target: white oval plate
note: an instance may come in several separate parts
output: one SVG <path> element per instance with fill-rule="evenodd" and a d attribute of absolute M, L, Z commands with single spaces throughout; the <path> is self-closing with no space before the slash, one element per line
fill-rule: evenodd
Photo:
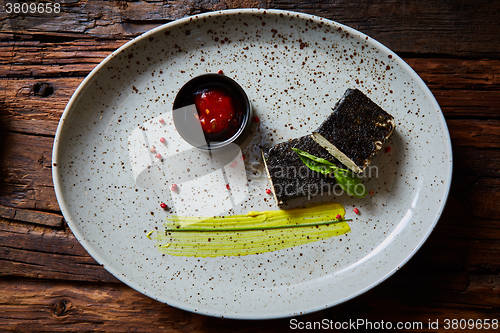
<path fill-rule="evenodd" d="M 78 88 L 68 104 L 57 129 L 53 153 L 53 177 L 58 201 L 67 222 L 76 237 L 92 256 L 116 277 L 133 288 L 157 300 L 186 310 L 215 316 L 237 318 L 273 318 L 297 315 L 322 309 L 341 303 L 372 288 L 398 270 L 422 245 L 437 222 L 446 200 L 451 180 L 452 154 L 447 126 L 436 100 L 418 75 L 393 52 L 376 41 L 353 29 L 319 17 L 285 11 L 245 9 L 209 13 L 179 20 L 154 29 L 119 48 L 94 69 Z M 163 225 L 165 213 L 158 204 L 165 200 L 176 214 L 202 215 L 231 214 L 261 209 L 276 209 L 273 199 L 264 192 L 268 186 L 258 154 L 260 144 L 278 142 L 309 133 L 318 126 L 347 88 L 358 87 L 395 118 L 397 125 L 389 153 L 381 152 L 374 161 L 380 172 L 367 182 L 374 195 L 358 201 L 345 196 L 335 199 L 345 205 L 348 217 L 354 218 L 349 234 L 280 251 L 240 257 L 197 258 L 162 255 L 145 235 L 146 231 Z M 199 167 L 207 156 L 195 151 L 179 137 L 171 123 L 171 106 L 177 90 L 193 76 L 220 70 L 243 85 L 261 122 L 253 124 L 251 135 L 241 148 L 246 157 L 244 168 L 237 169 L 251 181 L 228 180 L 242 190 L 230 195 L 218 169 L 207 171 Z M 161 163 L 147 148 L 154 144 L 165 160 Z M 180 193 L 170 193 L 171 182 L 179 183 Z M 358 217 L 352 211 L 354 205 L 362 212 Z M 158 142 L 161 135 L 167 139 L 166 146 Z M 164 117 L 165 126 L 158 121 Z"/>

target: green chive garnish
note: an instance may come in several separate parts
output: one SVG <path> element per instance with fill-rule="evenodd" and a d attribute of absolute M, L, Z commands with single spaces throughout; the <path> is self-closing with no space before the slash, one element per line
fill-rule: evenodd
<path fill-rule="evenodd" d="M 244 227 L 222 228 L 181 228 L 177 227 L 173 228 L 166 227 L 165 231 L 168 232 L 221 232 L 244 231 L 269 230 L 277 229 L 296 228 L 313 226 L 326 225 L 338 223 L 343 222 L 352 221 L 352 219 L 346 219 L 342 220 L 337 220 L 331 221 L 310 223 L 296 224 L 285 225 L 256 227 Z"/>

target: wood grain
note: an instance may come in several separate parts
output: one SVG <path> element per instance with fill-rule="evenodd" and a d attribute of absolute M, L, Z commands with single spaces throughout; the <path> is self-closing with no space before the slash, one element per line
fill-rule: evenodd
<path fill-rule="evenodd" d="M 101 61 L 115 49 L 127 41 L 126 39 L 116 40 L 80 39 L 66 41 L 14 40 L 4 39 L 0 44 L 0 79 L 0 92 L 4 97 L 3 103 L 5 111 L 1 116 L 9 129 L 25 133 L 52 135 L 55 131 L 59 117 L 72 94 L 83 78 Z M 470 117 L 498 117 L 500 113 L 500 60 L 479 60 L 444 58 L 404 58 L 411 65 L 430 87 L 447 116 Z M 54 92 L 47 96 L 40 96 L 33 91 L 36 84 L 49 84 Z"/>
<path fill-rule="evenodd" d="M 214 1 L 198 0 L 161 2 L 157 1 L 141 1 L 112 3 L 101 0 L 93 1 L 73 1 L 64 3 L 60 14 L 51 16 L 43 15 L 22 19 L 18 15 L 0 16 L 0 31 L 28 35 L 32 38 L 44 38 L 44 36 L 63 36 L 72 37 L 80 35 L 118 39 L 126 37 L 130 38 L 159 25 L 186 16 L 213 10 L 247 7 L 261 7 L 294 10 L 333 19 L 359 30 L 378 40 L 397 52 L 404 52 L 497 57 L 500 50 L 500 39 L 497 28 L 498 21 L 494 14 L 500 10 L 500 4 L 496 1 L 481 0 L 473 2 L 463 0 L 446 2 L 427 0 L 401 2 L 393 0 L 360 3 L 347 0 L 339 0 L 331 2 L 318 2 L 279 0 L 252 0 Z M 31 34 L 36 31 L 41 34 Z"/>
<path fill-rule="evenodd" d="M 9 276 L 51 279 L 85 281 L 117 282 L 117 280 L 92 259 L 68 230 L 55 230 L 27 224 L 10 222 L 0 218 L 0 276 Z"/>
<path fill-rule="evenodd" d="M 53 139 L 48 137 L 19 134 L 17 133 L 9 133 L 4 138 L 2 147 L 0 147 L 0 157 L 2 161 L 0 164 L 0 205 L 40 210 L 59 211 L 59 209 L 53 188 L 51 169 L 51 159 Z"/>
<path fill-rule="evenodd" d="M 61 214 L 34 210 L 17 208 L 5 206 L 0 206 L 0 218 L 37 224 L 49 226 L 54 227 L 62 227 L 64 222 L 63 221 L 63 217 Z"/>
<path fill-rule="evenodd" d="M 447 119 L 447 123 L 449 128 L 451 138 L 455 147 L 460 146 L 472 146 L 480 148 L 500 148 L 500 120 L 492 119 L 483 120 L 481 119 L 469 119 L 465 121 L 462 119 Z"/>
<path fill-rule="evenodd" d="M 183 332 L 273 332 L 286 330 L 289 320 L 257 321 L 238 321 L 215 319 L 193 314 L 164 305 L 138 293 L 119 282 L 89 256 L 66 226 L 56 201 L 51 176 L 51 149 L 57 124 L 67 102 L 82 79 L 105 57 L 128 40 L 151 28 L 181 17 L 213 10 L 243 7 L 281 8 L 305 12 L 333 19 L 360 30 L 396 51 L 426 82 L 442 107 L 452 138 L 454 157 L 453 181 L 447 205 L 438 224 L 428 240 L 414 258 L 387 281 L 362 296 L 334 308 L 305 316 L 302 320 L 365 318 L 372 320 L 408 320 L 425 322 L 429 319 L 460 318 L 498 318 L 500 305 L 500 162 L 500 37 L 498 29 L 500 2 L 482 0 L 474 1 L 407 1 L 385 0 L 374 2 L 346 1 L 235 0 L 141 1 L 74 1 L 64 1 L 62 15 L 28 17 L 0 15 L 0 289 L 0 331 L 44 331 L 48 332 L 89 331 L 137 332 L 148 331 Z"/>
<path fill-rule="evenodd" d="M 4 291 L 0 296 L 0 316 L 6 320 L 0 321 L 0 330 L 35 330 L 39 332 L 67 332 L 70 326 L 72 331 L 154 332 L 268 332 L 285 331 L 289 326 L 289 319 L 283 319 L 264 321 L 239 321 L 211 318 L 179 310 L 157 302 L 121 285 L 102 284 L 98 286 L 91 284 L 32 280 L 20 282 L 13 280 L 0 280 L 0 287 Z M 485 300 L 477 296 L 484 296 L 488 302 L 498 304 L 498 294 L 495 300 L 495 285 L 499 283 L 498 276 L 485 275 L 472 277 L 468 279 L 459 274 L 447 275 L 436 274 L 427 278 L 419 276 L 420 280 L 409 288 L 407 284 L 385 284 L 349 302 L 333 308 L 298 318 L 304 321 L 326 318 L 336 321 L 346 321 L 350 319 L 363 318 L 373 321 L 378 320 L 402 321 L 406 320 L 427 322 L 429 318 L 433 319 L 456 318 L 493 319 L 498 314 L 493 307 L 483 306 Z M 399 271 L 396 275 L 409 274 Z M 440 292 L 436 293 L 436 284 L 439 288 Z"/>
<path fill-rule="evenodd" d="M 81 38 L 68 41 L 62 40 L 54 41 L 50 42 L 37 40 L 31 40 L 25 41 L 17 39 L 10 40 L 6 39 L 1 40 L 0 45 L 0 77 L 13 77 L 17 78 L 30 77 L 44 78 L 61 77 L 84 77 L 101 61 L 113 51 L 129 40 L 106 40 Z"/>
<path fill-rule="evenodd" d="M 88 73 L 106 54 L 90 58 L 89 62 L 79 63 L 77 73 L 70 71 L 77 65 L 52 66 L 48 64 L 37 64 L 34 54 L 29 65 L 21 63 L 11 72 L 12 76 L 20 76 L 15 78 L 9 78 L 9 63 L 0 61 L 0 93 L 5 97 L 2 103 L 4 111 L 0 116 L 0 121 L 4 121 L 4 126 L 11 130 L 31 134 L 53 135 L 57 126 L 59 118 L 72 94 L 83 78 L 77 75 Z M 449 117 L 461 117 L 498 118 L 500 114 L 500 61 L 492 61 L 487 63 L 470 60 L 450 61 L 456 65 L 457 70 L 453 71 L 453 66 L 449 67 L 449 59 L 429 58 L 425 63 L 415 57 L 406 59 L 429 85 L 436 97 L 445 115 Z M 38 84 L 48 84 L 54 90 L 47 96 L 41 96 L 35 93 L 34 88 Z M 59 63 L 73 58 L 69 52 L 63 56 L 69 58 L 58 58 L 54 61 Z M 485 131 L 496 130 L 496 126 L 485 122 Z M 482 127 L 483 123 L 471 124 L 471 130 L 478 131 L 477 126 Z M 461 130 L 469 130 L 465 122 Z M 44 78 L 41 73 L 51 73 L 48 77 Z M 14 51 L 16 55 L 24 52 Z M 42 77 L 33 78 L 29 75 Z"/>

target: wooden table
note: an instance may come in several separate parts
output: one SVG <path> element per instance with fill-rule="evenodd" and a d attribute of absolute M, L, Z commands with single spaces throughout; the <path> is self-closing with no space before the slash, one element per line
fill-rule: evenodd
<path fill-rule="evenodd" d="M 93 329 L 111 331 L 204 331 L 231 332 L 237 329 L 250 332 L 285 330 L 289 324 L 288 319 L 268 321 L 239 321 L 215 319 L 182 311 L 154 301 L 122 284 L 95 262 L 78 243 L 66 225 L 55 198 L 51 175 L 51 153 L 54 134 L 60 116 L 73 91 L 92 68 L 111 52 L 130 39 L 156 26 L 185 16 L 213 10 L 241 7 L 262 7 L 295 10 L 330 18 L 359 30 L 378 40 L 402 56 L 428 84 L 443 109 L 453 142 L 454 160 L 453 184 L 444 214 L 427 242 L 414 258 L 391 278 L 367 293 L 337 307 L 299 318 L 303 320 L 366 318 L 370 320 L 421 321 L 450 318 L 499 318 L 500 220 L 500 47 L 499 21 L 500 1 L 401 1 L 384 0 L 369 4 L 361 1 L 343 0 L 327 2 L 239 0 L 231 1 L 169 1 L 63 1 L 61 13 L 56 15 L 7 15 L 0 12 L 0 155 L 0 330 L 84 331 Z"/>

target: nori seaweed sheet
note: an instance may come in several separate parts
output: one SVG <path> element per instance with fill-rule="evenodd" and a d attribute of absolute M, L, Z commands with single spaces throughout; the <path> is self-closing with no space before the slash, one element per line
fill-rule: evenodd
<path fill-rule="evenodd" d="M 334 106 L 333 111 L 330 115 L 315 132 L 320 134 L 327 140 L 356 164 L 359 168 L 363 169 L 369 164 L 372 157 L 378 151 L 375 142 L 379 141 L 383 144 L 393 131 L 394 127 L 392 122 L 394 118 L 375 103 L 369 98 L 357 89 L 347 89 L 343 96 Z"/>
<path fill-rule="evenodd" d="M 300 159 L 297 153 L 290 148 L 294 147 L 307 152 L 318 157 L 324 158 L 342 168 L 346 168 L 324 149 L 313 140 L 310 135 L 279 143 L 269 148 L 263 148 L 262 153 L 269 175 L 272 181 L 273 188 L 279 206 L 286 204 L 289 199 L 300 197 L 310 198 L 316 195 L 331 193 L 336 183 L 333 175 L 326 175 L 310 170 Z"/>

